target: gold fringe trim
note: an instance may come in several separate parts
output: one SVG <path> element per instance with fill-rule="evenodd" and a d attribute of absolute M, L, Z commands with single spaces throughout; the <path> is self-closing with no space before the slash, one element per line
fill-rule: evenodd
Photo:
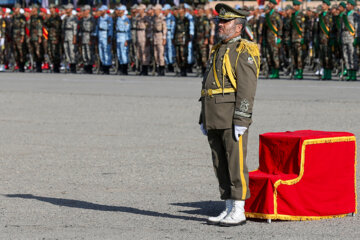
<path fill-rule="evenodd" d="M 257 71 L 257 77 L 259 76 L 260 66 L 260 52 L 258 47 L 256 43 L 243 39 L 241 39 L 240 43 L 237 49 L 235 50 L 239 53 L 238 58 L 241 53 L 246 52 L 251 56 L 255 64 Z M 258 58 L 255 58 L 256 57 Z"/>
<path fill-rule="evenodd" d="M 334 215 L 326 216 L 296 216 L 277 214 L 270 214 L 254 213 L 250 213 L 246 212 L 245 214 L 247 218 L 269 219 L 279 220 L 298 221 L 317 220 L 325 219 L 340 218 L 348 216 L 349 214 Z"/>

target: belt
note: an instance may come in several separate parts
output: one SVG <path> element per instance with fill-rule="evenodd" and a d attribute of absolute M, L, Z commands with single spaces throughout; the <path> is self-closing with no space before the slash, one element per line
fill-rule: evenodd
<path fill-rule="evenodd" d="M 138 31 L 145 31 L 145 29 L 135 29 Z"/>
<path fill-rule="evenodd" d="M 210 96 L 226 93 L 234 93 L 237 91 L 233 88 L 223 88 L 225 89 L 220 88 L 218 89 L 207 89 L 207 90 L 205 89 L 201 90 L 201 97 Z"/>
<path fill-rule="evenodd" d="M 117 31 L 115 32 L 122 33 L 126 33 L 126 31 Z"/>
<path fill-rule="evenodd" d="M 106 29 L 99 29 L 99 31 L 109 31 Z"/>

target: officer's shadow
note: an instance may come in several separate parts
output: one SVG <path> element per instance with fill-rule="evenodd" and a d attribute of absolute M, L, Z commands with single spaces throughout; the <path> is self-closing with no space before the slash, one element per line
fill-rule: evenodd
<path fill-rule="evenodd" d="M 54 205 L 73 208 L 95 210 L 100 211 L 119 212 L 142 215 L 155 217 L 159 217 L 175 219 L 179 219 L 193 221 L 199 221 L 204 222 L 207 218 L 202 218 L 190 216 L 184 216 L 158 212 L 149 210 L 144 210 L 132 207 L 120 206 L 103 205 L 84 201 L 69 199 L 37 196 L 30 194 L 6 194 L 2 196 L 13 198 L 32 199 L 40 201 L 49 203 Z M 212 215 L 217 212 L 221 212 L 224 204 L 225 203 L 216 201 L 215 202 L 209 201 L 204 201 L 202 202 L 178 203 L 173 203 L 170 205 L 177 206 L 196 208 L 191 210 L 179 211 L 180 212 L 189 214 L 194 215 L 202 215 L 207 216 Z"/>

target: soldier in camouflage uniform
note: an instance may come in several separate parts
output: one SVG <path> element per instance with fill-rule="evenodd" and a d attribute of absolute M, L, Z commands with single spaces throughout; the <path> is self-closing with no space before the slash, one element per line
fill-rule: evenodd
<path fill-rule="evenodd" d="M 283 26 L 282 47 L 283 45 L 282 60 L 286 69 L 287 67 L 287 72 L 284 74 L 289 76 L 290 72 L 290 66 L 291 50 L 291 16 L 293 12 L 293 9 L 291 5 L 287 5 L 285 8 L 283 20 Z"/>
<path fill-rule="evenodd" d="M 15 58 L 20 72 L 24 72 L 25 56 L 25 47 L 24 49 L 25 43 L 25 25 L 26 21 L 24 16 L 20 13 L 20 4 L 15 4 L 14 11 L 14 13 L 12 17 L 12 39 L 14 47 L 13 46 Z"/>
<path fill-rule="evenodd" d="M 3 12 L 1 7 L 0 10 L 0 72 L 6 71 L 5 70 L 5 44 L 6 30 L 7 24 L 4 18 L 3 17 Z"/>
<path fill-rule="evenodd" d="M 129 56 L 130 62 L 132 69 L 133 70 L 137 71 L 139 69 L 136 69 L 137 65 L 136 63 L 137 61 L 136 41 L 136 34 L 137 8 L 138 7 L 136 4 L 131 7 L 131 39 L 129 43 Z"/>
<path fill-rule="evenodd" d="M 282 31 L 282 23 L 280 14 L 276 11 L 275 7 L 277 3 L 276 0 L 270 0 L 269 5 L 268 3 L 269 8 L 269 12 L 267 12 L 265 18 L 265 22 L 263 30 L 264 35 L 262 39 L 266 41 L 267 55 L 267 62 L 272 73 L 270 76 L 271 79 L 278 79 L 279 77 L 280 62 L 279 55 L 279 49 L 281 41 Z"/>
<path fill-rule="evenodd" d="M 342 28 L 343 21 L 343 17 L 346 13 L 346 4 L 345 2 L 341 2 L 338 6 L 338 10 L 337 8 L 338 14 L 335 20 L 336 28 L 338 29 L 336 37 L 337 42 L 339 47 L 338 46 L 338 50 L 340 51 L 340 58 L 343 59 L 342 42 L 341 36 L 342 32 L 341 28 Z M 343 76 L 347 76 L 347 70 L 345 66 L 342 73 L 339 73 Z"/>
<path fill-rule="evenodd" d="M 292 56 L 293 60 L 292 63 L 293 63 L 296 70 L 295 71 L 295 79 L 303 79 L 304 58 L 303 55 L 304 36 L 305 36 L 304 32 L 305 26 L 305 17 L 303 13 L 300 8 L 301 2 L 298 0 L 294 0 L 293 5 L 294 11 L 291 17 L 292 35 L 291 33 L 292 47 Z"/>
<path fill-rule="evenodd" d="M 83 8 L 83 15 L 79 22 L 79 33 L 81 48 L 82 58 L 84 66 L 84 72 L 90 74 L 92 74 L 92 69 L 94 52 L 94 34 L 96 26 L 96 22 L 94 17 L 90 14 L 91 7 L 89 5 L 85 5 Z"/>
<path fill-rule="evenodd" d="M 69 4 L 65 6 L 65 8 L 66 14 L 63 20 L 62 25 L 62 31 L 64 50 L 67 62 L 70 64 L 70 69 L 72 73 L 76 73 L 76 65 L 75 50 L 77 31 L 77 19 L 76 17 L 72 15 L 73 5 Z"/>
<path fill-rule="evenodd" d="M 175 49 L 176 55 L 176 59 L 177 65 L 180 69 L 180 75 L 182 76 L 186 76 L 187 74 L 186 70 L 187 64 L 187 44 L 189 40 L 190 35 L 189 34 L 189 22 L 188 18 L 185 17 L 185 10 L 183 5 L 181 5 L 179 9 L 179 14 L 176 18 L 176 26 L 174 40 Z"/>
<path fill-rule="evenodd" d="M 322 10 L 323 10 L 319 16 L 319 39 L 320 61 L 324 72 L 322 76 L 322 80 L 331 80 L 331 73 L 333 65 L 332 64 L 332 47 L 335 41 L 332 29 L 333 29 L 333 20 L 332 16 L 328 10 L 330 5 L 330 0 L 323 0 L 322 6 Z"/>
<path fill-rule="evenodd" d="M 356 5 L 355 0 L 347 0 L 347 6 L 346 4 L 347 12 L 343 16 L 342 28 L 341 35 L 343 50 L 343 55 L 345 62 L 346 69 L 348 69 L 348 76 L 346 80 L 356 81 L 356 73 L 358 69 L 358 56 L 356 50 L 356 46 L 360 43 L 359 40 L 360 33 L 359 24 L 359 17 L 358 13 L 354 9 Z"/>
<path fill-rule="evenodd" d="M 211 29 L 210 28 L 210 21 L 206 15 L 204 11 L 204 5 L 203 7 L 202 5 L 198 7 L 198 15 L 200 16 L 195 17 L 195 25 L 197 26 L 197 30 L 195 34 L 195 51 L 198 52 L 194 55 L 197 56 L 197 65 L 202 68 L 201 69 L 201 75 L 203 76 L 205 72 L 206 68 L 207 61 L 209 56 L 209 47 L 208 47 Z"/>
<path fill-rule="evenodd" d="M 39 15 L 39 10 L 37 5 L 33 5 L 31 13 L 30 24 L 30 33 L 31 37 L 30 41 L 31 47 L 33 50 L 33 58 L 35 63 L 36 61 L 36 72 L 42 72 L 42 65 L 44 53 L 43 54 L 42 41 L 43 31 L 42 29 L 43 25 L 43 21 L 41 17 Z"/>
<path fill-rule="evenodd" d="M 47 19 L 46 24 L 48 31 L 48 53 L 51 63 L 52 61 L 53 67 L 53 72 L 55 73 L 59 73 L 60 71 L 60 61 L 61 63 L 60 54 L 60 44 L 62 41 L 61 36 L 62 30 L 61 25 L 62 27 L 62 21 L 60 17 L 57 13 L 56 10 L 55 5 L 50 5 L 50 17 Z"/>

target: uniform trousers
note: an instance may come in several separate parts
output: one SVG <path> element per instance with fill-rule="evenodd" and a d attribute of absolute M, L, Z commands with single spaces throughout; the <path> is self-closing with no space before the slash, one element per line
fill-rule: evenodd
<path fill-rule="evenodd" d="M 120 64 L 128 64 L 129 60 L 128 54 L 129 50 L 128 46 L 125 46 L 125 41 L 117 41 L 116 46 L 117 44 L 117 53 L 118 59 Z"/>
<path fill-rule="evenodd" d="M 353 42 L 343 42 L 343 47 L 342 45 L 343 51 L 343 56 L 345 61 L 345 65 L 346 69 L 351 70 L 358 70 L 358 56 L 356 50 L 357 49 L 353 46 Z"/>
<path fill-rule="evenodd" d="M 94 50 L 93 45 L 88 44 L 86 43 L 82 43 L 81 47 L 82 51 L 81 50 L 82 58 L 84 65 L 92 65 L 93 63 Z"/>
<path fill-rule="evenodd" d="M 76 64 L 75 53 L 75 47 L 72 41 L 64 41 L 64 50 L 66 58 L 66 61 L 70 64 Z"/>
<path fill-rule="evenodd" d="M 160 40 L 160 43 L 154 44 L 154 49 L 155 61 L 158 66 L 165 66 L 164 51 L 164 46 Z"/>
<path fill-rule="evenodd" d="M 171 38 L 167 38 L 166 44 L 165 47 L 165 60 L 166 64 L 173 64 L 174 62 L 174 46 L 172 42 L 172 39 Z"/>
<path fill-rule="evenodd" d="M 211 150 L 214 170 L 219 183 L 220 198 L 224 200 L 228 199 L 239 200 L 245 200 L 250 198 L 248 169 L 246 163 L 246 162 L 248 131 L 246 131 L 244 135 L 240 137 L 238 143 L 233 136 L 233 129 L 218 129 L 214 130 L 208 130 L 208 140 Z"/>
<path fill-rule="evenodd" d="M 101 62 L 103 66 L 111 66 L 112 64 L 112 63 L 111 44 L 108 43 L 108 39 L 106 38 L 100 38 L 99 41 L 99 47 L 98 45 L 99 50 L 99 54 Z"/>

